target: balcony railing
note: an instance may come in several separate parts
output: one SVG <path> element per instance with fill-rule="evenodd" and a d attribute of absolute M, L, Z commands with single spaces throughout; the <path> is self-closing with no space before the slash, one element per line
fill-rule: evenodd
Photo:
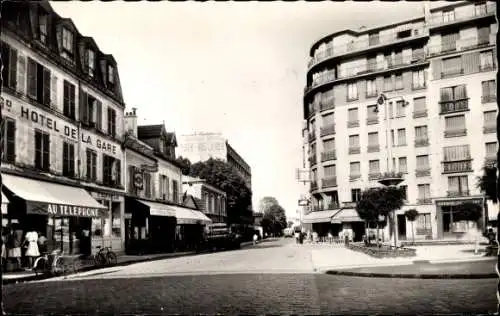
<path fill-rule="evenodd" d="M 496 125 L 490 124 L 492 125 L 485 125 L 483 128 L 483 133 L 486 134 L 492 133 L 496 133 L 497 129 Z"/>
<path fill-rule="evenodd" d="M 415 139 L 415 147 L 424 147 L 429 145 L 429 140 L 426 136 L 426 138 L 419 138 Z"/>
<path fill-rule="evenodd" d="M 381 174 L 380 172 L 370 172 L 369 175 L 369 180 L 376 180 L 380 179 L 382 175 Z"/>
<path fill-rule="evenodd" d="M 324 136 L 328 135 L 335 134 L 335 125 L 333 124 L 330 124 L 320 127 L 320 136 Z"/>
<path fill-rule="evenodd" d="M 470 194 L 469 190 L 451 190 L 447 191 L 447 196 L 450 197 L 454 197 L 469 196 Z"/>
<path fill-rule="evenodd" d="M 336 160 L 336 151 L 334 150 L 329 150 L 331 151 L 326 151 L 321 153 L 321 160 L 322 162 L 332 160 Z"/>
<path fill-rule="evenodd" d="M 378 122 L 378 116 L 374 116 L 372 117 L 367 117 L 367 125 L 371 125 L 379 123 Z"/>
<path fill-rule="evenodd" d="M 413 113 L 413 118 L 416 118 L 427 117 L 427 109 L 423 109 L 425 110 L 415 110 Z"/>
<path fill-rule="evenodd" d="M 455 42 L 443 42 L 439 44 L 429 45 L 428 44 L 427 51 L 428 56 L 433 56 L 460 51 L 464 51 L 476 48 L 479 48 L 496 44 L 496 36 L 489 36 L 491 37 L 483 38 L 473 37 L 456 40 Z"/>
<path fill-rule="evenodd" d="M 337 179 L 336 177 L 333 177 L 329 178 L 324 178 L 322 181 L 322 188 L 335 187 L 337 186 Z"/>
<path fill-rule="evenodd" d="M 467 134 L 467 129 L 465 128 L 457 128 L 455 129 L 449 129 L 444 131 L 444 136 L 448 138 L 449 137 L 457 137 L 466 136 Z"/>
<path fill-rule="evenodd" d="M 484 10 L 478 11 L 475 7 L 471 5 L 469 10 L 465 12 L 461 12 L 459 17 L 454 16 L 451 20 L 449 16 L 440 16 L 431 18 L 429 22 L 430 27 L 435 27 L 440 25 L 451 24 L 456 22 L 465 21 L 477 17 L 481 17 L 490 15 L 494 15 L 496 11 L 496 6 L 493 4 L 486 4 Z"/>
<path fill-rule="evenodd" d="M 313 142 L 316 138 L 316 135 L 314 131 L 312 132 L 310 132 L 308 138 L 309 142 Z"/>
<path fill-rule="evenodd" d="M 327 110 L 334 109 L 335 107 L 334 100 L 332 97 L 331 99 L 323 100 L 321 100 L 320 107 L 321 111 L 325 111 Z"/>
<path fill-rule="evenodd" d="M 332 47 L 331 44 L 325 51 L 318 51 L 311 59 L 308 63 L 309 68 L 316 64 L 333 57 L 338 56 L 344 55 L 349 53 L 363 50 L 372 47 L 380 46 L 388 44 L 395 44 L 401 41 L 411 40 L 412 39 L 427 35 L 427 28 L 415 28 L 411 30 L 410 36 L 406 37 L 398 38 L 398 32 L 389 33 L 383 36 L 372 39 L 352 41 L 346 44 L 337 45 Z"/>
<path fill-rule="evenodd" d="M 310 190 L 313 191 L 318 189 L 318 185 L 317 182 L 313 181 L 312 181 L 310 185 Z"/>
<path fill-rule="evenodd" d="M 481 99 L 482 101 L 482 103 L 489 103 L 496 102 L 497 100 L 497 99 L 496 95 L 483 95 Z"/>
<path fill-rule="evenodd" d="M 313 155 L 309 157 L 309 162 L 311 166 L 316 165 L 317 163 L 317 159 L 316 155 Z"/>
<path fill-rule="evenodd" d="M 491 71 L 495 70 L 495 65 L 493 64 L 487 63 L 489 64 L 479 65 L 479 68 L 481 72 Z"/>
<path fill-rule="evenodd" d="M 432 199 L 430 198 L 418 198 L 417 200 L 417 204 L 432 204 Z"/>
<path fill-rule="evenodd" d="M 441 110 L 440 114 L 444 114 L 451 113 L 467 111 L 469 110 L 468 103 L 468 98 L 464 98 L 466 99 L 459 99 L 451 101 L 440 101 Z"/>
<path fill-rule="evenodd" d="M 361 178 L 361 174 L 351 174 L 349 177 L 350 181 L 354 181 Z"/>
<path fill-rule="evenodd" d="M 356 147 L 349 147 L 348 151 L 350 155 L 351 154 L 359 154 L 360 152 L 360 147 L 358 146 Z"/>
<path fill-rule="evenodd" d="M 421 177 L 430 176 L 431 172 L 430 168 L 420 168 L 415 170 L 416 177 Z"/>
<path fill-rule="evenodd" d="M 451 77 L 463 74 L 464 73 L 464 69 L 462 68 L 453 68 L 449 69 L 443 70 L 443 72 L 441 72 L 441 78 Z"/>
<path fill-rule="evenodd" d="M 359 127 L 359 120 L 354 120 L 356 121 L 349 121 L 347 122 L 347 126 L 348 128 L 352 128 Z"/>
<path fill-rule="evenodd" d="M 367 152 L 371 153 L 372 152 L 379 152 L 380 150 L 380 146 L 378 145 L 368 145 L 367 148 Z"/>
<path fill-rule="evenodd" d="M 472 159 L 465 159 L 467 160 L 453 161 L 443 161 L 443 173 L 454 173 L 467 172 L 471 172 L 472 170 Z"/>

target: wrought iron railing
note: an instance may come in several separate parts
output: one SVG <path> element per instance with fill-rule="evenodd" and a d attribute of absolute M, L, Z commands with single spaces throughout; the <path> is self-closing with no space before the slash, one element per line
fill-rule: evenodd
<path fill-rule="evenodd" d="M 333 124 L 330 124 L 320 127 L 320 136 L 324 136 L 328 135 L 335 134 L 335 124 L 331 123 Z"/>
<path fill-rule="evenodd" d="M 454 173 L 467 172 L 471 172 L 472 170 L 472 159 L 463 159 L 465 160 L 453 161 L 443 161 L 443 173 Z"/>
<path fill-rule="evenodd" d="M 331 151 L 326 151 L 321 153 L 321 160 L 322 162 L 331 160 L 335 160 L 336 158 L 336 151 L 334 150 L 329 150 Z"/>

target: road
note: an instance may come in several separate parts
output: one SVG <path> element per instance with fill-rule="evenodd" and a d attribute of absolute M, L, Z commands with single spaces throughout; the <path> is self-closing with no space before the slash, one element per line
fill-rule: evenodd
<path fill-rule="evenodd" d="M 228 315 L 241 314 L 387 314 L 402 313 L 407 314 L 464 313 L 483 313 L 494 312 L 496 307 L 496 279 L 468 280 L 430 280 L 369 278 L 327 275 L 315 272 L 310 246 L 297 246 L 289 239 L 263 243 L 255 247 L 232 251 L 162 260 L 100 270 L 81 274 L 65 280 L 54 280 L 5 286 L 2 293 L 6 312 L 14 314 L 47 314 L 51 313 L 80 314 L 174 314 L 212 314 L 219 313 Z"/>

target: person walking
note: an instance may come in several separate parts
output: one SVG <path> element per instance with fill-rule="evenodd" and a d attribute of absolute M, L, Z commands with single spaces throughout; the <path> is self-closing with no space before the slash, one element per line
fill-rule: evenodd
<path fill-rule="evenodd" d="M 253 245 L 256 245 L 258 238 L 257 234 L 255 233 L 254 232 L 253 239 Z"/>
<path fill-rule="evenodd" d="M 39 238 L 38 234 L 35 230 L 31 230 L 26 233 L 25 240 L 25 242 L 27 245 L 26 253 L 25 254 L 28 259 L 28 269 L 32 269 L 34 264 L 35 258 L 39 257 L 40 255 L 38 244 L 38 240 Z"/>
<path fill-rule="evenodd" d="M 22 244 L 23 232 L 18 224 L 13 224 L 11 232 L 8 238 L 8 244 L 7 246 L 8 250 L 8 254 L 7 254 L 9 259 L 13 259 L 17 262 L 16 270 L 22 269 L 22 265 L 21 258 L 22 254 L 21 250 Z"/>

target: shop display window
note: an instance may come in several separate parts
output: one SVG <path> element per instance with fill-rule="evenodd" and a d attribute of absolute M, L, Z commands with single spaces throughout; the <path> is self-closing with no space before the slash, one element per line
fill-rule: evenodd
<path fill-rule="evenodd" d="M 121 237 L 121 216 L 120 204 L 118 203 L 112 203 L 112 210 L 111 214 L 112 220 L 111 219 L 112 231 L 112 236 L 115 237 Z"/>

